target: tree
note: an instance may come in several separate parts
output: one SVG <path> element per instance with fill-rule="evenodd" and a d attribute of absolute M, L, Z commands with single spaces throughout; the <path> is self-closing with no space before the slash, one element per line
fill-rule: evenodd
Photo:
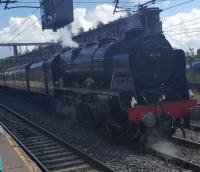
<path fill-rule="evenodd" d="M 105 24 L 103 22 L 99 21 L 98 20 L 96 27 L 97 28 L 99 28 L 103 26 Z"/>
<path fill-rule="evenodd" d="M 80 34 L 84 33 L 84 28 L 82 27 L 80 27 L 78 31 L 78 34 Z"/>
<path fill-rule="evenodd" d="M 195 55 L 195 51 L 194 48 L 190 48 L 186 53 L 186 60 L 188 65 L 190 65 L 195 62 L 199 62 L 200 60 L 200 56 L 199 55 Z"/>
<path fill-rule="evenodd" d="M 189 52 L 190 56 L 192 56 L 193 57 L 195 53 L 194 52 L 194 48 L 189 48 Z"/>

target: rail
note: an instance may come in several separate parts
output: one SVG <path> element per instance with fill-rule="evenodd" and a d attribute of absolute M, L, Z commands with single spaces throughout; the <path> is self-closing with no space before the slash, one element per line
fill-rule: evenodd
<path fill-rule="evenodd" d="M 170 153 L 166 153 L 165 151 L 160 150 L 156 150 L 150 146 L 147 145 L 146 150 L 147 152 L 164 160 L 167 160 L 169 162 L 175 163 L 180 165 L 182 167 L 190 171 L 190 170 L 194 172 L 199 172 L 200 170 L 200 165 L 189 161 L 187 160 L 182 159 L 184 158 L 179 158 L 179 157 L 175 155 L 171 155 Z M 190 147 L 198 150 L 200 147 L 200 143 L 188 140 L 181 138 L 175 137 L 175 136 L 171 138 L 171 141 L 177 144 L 177 145 L 181 145 L 188 146 Z"/>
<path fill-rule="evenodd" d="M 0 115 L 0 124 L 14 139 L 19 145 L 36 164 L 40 167 L 42 171 L 54 171 L 58 168 L 59 170 L 66 169 L 64 170 L 71 169 L 75 169 L 80 170 L 85 168 L 89 170 L 97 171 L 110 172 L 115 172 L 107 166 L 96 159 L 95 159 L 83 152 L 77 149 L 72 145 L 53 134 L 42 128 L 11 109 L 1 104 L 0 105 L 1 112 L 2 114 L 6 113 L 6 115 Z"/>
<path fill-rule="evenodd" d="M 171 155 L 167 153 L 155 150 L 151 148 L 147 148 L 147 150 L 146 148 L 147 152 L 164 160 L 167 160 L 169 162 L 180 164 L 181 166 L 185 168 L 193 171 L 194 172 L 199 172 L 200 170 L 200 166 L 191 162 L 186 161 L 173 155 Z"/>

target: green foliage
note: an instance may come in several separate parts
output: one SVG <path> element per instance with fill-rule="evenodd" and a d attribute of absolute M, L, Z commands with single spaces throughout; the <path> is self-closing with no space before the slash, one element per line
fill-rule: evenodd
<path fill-rule="evenodd" d="M 103 26 L 105 24 L 103 22 L 99 21 L 98 20 L 96 27 L 97 28 L 99 28 Z"/>
<path fill-rule="evenodd" d="M 82 27 L 80 27 L 78 33 L 79 34 L 85 33 L 84 32 L 84 28 Z"/>
<path fill-rule="evenodd" d="M 186 75 L 188 82 L 200 82 L 200 74 L 197 73 L 193 73 L 189 71 L 188 72 L 187 70 Z"/>
<path fill-rule="evenodd" d="M 190 65 L 195 62 L 200 62 L 200 55 L 195 55 L 194 50 L 195 49 L 191 48 L 186 52 L 186 59 L 187 65 Z"/>

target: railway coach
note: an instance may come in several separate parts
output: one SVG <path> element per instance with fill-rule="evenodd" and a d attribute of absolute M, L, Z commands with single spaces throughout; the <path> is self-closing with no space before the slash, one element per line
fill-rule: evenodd
<path fill-rule="evenodd" d="M 4 71 L 6 72 L 0 74 L 2 76 L 1 79 L 1 86 L 4 86 L 9 89 L 13 89 L 25 92 L 28 92 L 28 82 L 27 73 L 27 69 L 29 65 L 30 64 L 23 64 L 25 65 L 16 66 L 8 69 Z"/>

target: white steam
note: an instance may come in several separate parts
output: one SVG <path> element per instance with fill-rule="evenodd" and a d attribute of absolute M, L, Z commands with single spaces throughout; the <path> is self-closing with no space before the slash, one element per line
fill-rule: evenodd
<path fill-rule="evenodd" d="M 39 24 L 38 19 L 36 16 L 32 15 L 31 16 L 24 18 L 17 18 L 11 17 L 9 21 L 9 27 L 0 30 L 0 42 L 5 43 L 10 43 L 14 42 L 17 43 L 24 42 L 22 43 L 31 42 L 35 43 L 46 42 L 54 42 L 61 41 L 63 46 L 71 47 L 75 47 L 79 46 L 72 40 L 70 32 L 69 32 L 67 27 L 66 27 L 62 29 L 58 30 L 58 32 L 54 32 L 50 30 L 46 30 L 42 31 L 42 27 L 40 23 Z M 25 46 L 20 48 L 22 52 L 26 50 Z M 28 50 L 31 50 L 36 47 L 28 47 Z M 27 31 L 23 31 L 29 27 L 30 27 Z M 31 28 L 30 26 L 34 23 L 35 23 Z"/>
<path fill-rule="evenodd" d="M 59 40 L 57 41 L 61 41 L 62 46 L 65 47 L 70 47 L 74 48 L 78 47 L 78 42 L 77 44 L 74 40 L 73 42 L 71 34 L 69 31 L 68 27 L 66 27 L 57 31 L 59 32 L 57 33 L 59 36 Z"/>
<path fill-rule="evenodd" d="M 149 146 L 151 147 L 151 148 L 162 153 L 168 154 L 174 156 L 178 155 L 177 154 L 177 151 L 176 146 L 172 143 L 165 141 L 157 141 L 157 142 Z"/>
<path fill-rule="evenodd" d="M 100 22 L 104 24 L 117 19 L 121 16 L 125 15 L 125 13 L 121 13 L 119 14 L 113 15 L 113 11 L 114 7 L 112 5 L 104 4 L 102 5 L 98 5 L 95 9 L 91 10 L 87 10 L 84 8 L 78 8 L 74 10 L 74 21 L 72 24 L 72 30 L 69 32 L 67 27 L 58 30 L 58 32 L 54 32 L 50 30 L 48 30 L 42 31 L 42 27 L 36 16 L 32 15 L 27 17 L 22 18 L 16 17 L 11 17 L 9 20 L 9 26 L 0 30 L 0 42 L 4 43 L 11 42 L 36 42 L 34 43 L 41 42 L 54 42 L 61 41 L 63 46 L 66 47 L 76 47 L 79 45 L 73 41 L 71 37 L 71 33 L 76 34 L 80 31 L 81 27 L 83 31 L 87 31 L 96 27 L 96 25 Z M 32 23 L 36 23 L 26 31 L 22 32 L 31 25 L 34 24 Z M 26 51 L 25 47 L 22 47 L 22 51 Z M 29 51 L 35 47 L 28 47 Z M 1 56 L 3 53 L 5 50 L 1 52 Z M 14 31 L 17 30 L 17 32 Z"/>

